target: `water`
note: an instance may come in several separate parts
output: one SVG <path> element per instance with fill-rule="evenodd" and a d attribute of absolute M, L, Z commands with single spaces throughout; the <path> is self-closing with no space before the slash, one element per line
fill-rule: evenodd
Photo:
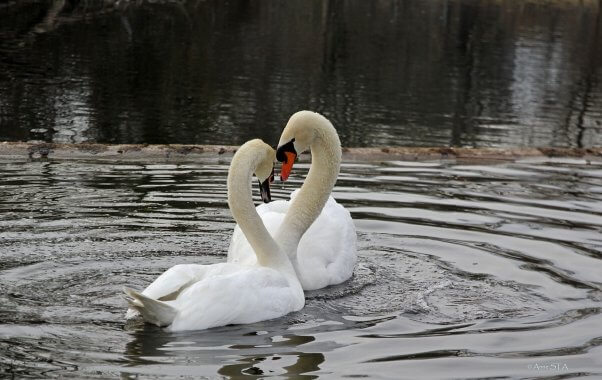
<path fill-rule="evenodd" d="M 585 147 L 602 145 L 602 8 L 598 0 L 523 1 L 469 0 L 383 0 L 198 1 L 24 0 L 0 3 L 0 140 L 41 140 L 52 142 L 240 144 L 258 136 L 275 143 L 289 115 L 305 107 L 326 114 L 338 129 L 344 146 L 460 146 L 495 147 L 536 146 Z"/>
<path fill-rule="evenodd" d="M 135 322 L 124 324 L 125 302 L 119 294 L 123 284 L 142 289 L 168 267 L 178 263 L 214 263 L 224 261 L 233 224 L 225 199 L 228 157 L 186 163 L 152 162 L 50 161 L 0 160 L 0 376 L 43 378 L 52 377 L 93 378 L 149 376 L 241 377 L 278 376 L 298 378 L 364 377 L 381 379 L 452 378 L 564 378 L 580 376 L 602 377 L 602 281 L 602 163 L 571 159 L 554 159 L 485 165 L 444 162 L 345 162 L 333 195 L 350 210 L 358 231 L 359 261 L 352 279 L 344 284 L 306 294 L 306 308 L 282 318 L 244 326 L 230 326 L 197 332 L 171 333 Z M 283 198 L 302 181 L 308 166 L 300 163 L 287 185 L 275 184 L 273 198 Z"/>

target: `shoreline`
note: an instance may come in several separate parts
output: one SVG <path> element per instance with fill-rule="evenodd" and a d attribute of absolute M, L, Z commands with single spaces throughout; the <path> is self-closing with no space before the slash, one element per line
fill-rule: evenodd
<path fill-rule="evenodd" d="M 11 142 L 0 142 L 0 158 L 11 159 L 51 159 L 68 160 L 95 159 L 115 161 L 137 161 L 151 159 L 155 160 L 160 159 L 165 162 L 181 162 L 192 161 L 203 158 L 228 158 L 232 156 L 239 146 L 217 145 L 151 144 L 105 144 L 91 143 L 69 144 L 47 143 Z M 416 161 L 420 160 L 513 161 L 529 158 L 580 158 L 589 160 L 602 161 L 602 147 L 576 148 L 535 147 L 515 148 L 466 148 L 444 147 L 373 147 L 369 148 L 343 148 L 343 159 L 347 161 L 409 160 Z M 310 154 L 301 155 L 301 161 L 309 161 Z"/>

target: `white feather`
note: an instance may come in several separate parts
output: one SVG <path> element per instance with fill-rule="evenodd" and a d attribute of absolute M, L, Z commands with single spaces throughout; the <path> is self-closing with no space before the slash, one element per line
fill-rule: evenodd
<path fill-rule="evenodd" d="M 236 263 L 222 263 L 210 265 L 187 264 L 174 266 L 162 274 L 141 293 L 125 287 L 126 300 L 131 304 L 125 318 L 141 315 L 146 322 L 164 326 L 173 331 L 204 329 L 231 324 L 251 323 L 275 318 L 300 309 L 304 306 L 304 295 L 290 260 L 261 224 L 261 220 L 252 202 L 250 181 L 253 171 L 263 168 L 270 171 L 275 157 L 273 149 L 259 140 L 253 140 L 241 146 L 233 158 L 228 177 L 228 201 L 233 215 L 254 243 L 255 252 L 249 245 L 250 254 L 260 256 L 262 265 L 248 265 Z"/>
<path fill-rule="evenodd" d="M 344 282 L 351 277 L 357 259 L 356 244 L 356 230 L 349 212 L 332 197 L 331 195 L 321 213 L 302 237 L 297 249 L 296 259 L 292 260 L 299 280 L 304 290 L 313 290 Z M 300 190 L 296 189 L 291 195 L 291 201 L 279 200 L 258 206 L 257 211 L 270 234 L 275 236 L 292 201 Z M 257 261 L 252 249 L 240 228 L 236 225 L 231 241 L 228 254 L 228 262 L 250 265 L 255 265 Z"/>

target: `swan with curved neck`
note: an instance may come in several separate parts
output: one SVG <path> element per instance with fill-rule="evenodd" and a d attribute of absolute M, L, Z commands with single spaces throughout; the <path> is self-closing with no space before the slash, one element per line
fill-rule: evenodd
<path fill-rule="evenodd" d="M 351 277 L 357 259 L 355 227 L 348 211 L 334 200 L 330 194 L 336 182 L 341 164 L 342 152 L 339 137 L 331 123 L 322 115 L 309 111 L 300 111 L 291 116 L 281 135 L 276 156 L 282 162 L 281 179 L 287 180 L 297 155 L 306 150 L 311 149 L 312 162 L 309 172 L 300 190 L 293 193 L 290 201 L 277 201 L 257 208 L 268 230 L 274 233 L 275 239 L 292 262 L 304 290 L 312 290 L 343 282 Z M 254 258 L 246 252 L 244 239 L 235 230 L 229 252 L 228 261 L 253 263 Z"/>
<path fill-rule="evenodd" d="M 140 313 L 146 322 L 168 327 L 172 331 L 203 329 L 230 324 L 251 323 L 276 318 L 304 307 L 304 294 L 290 260 L 266 229 L 252 202 L 251 176 L 255 173 L 263 187 L 269 183 L 273 171 L 274 150 L 260 140 L 251 140 L 242 146 L 233 157 L 228 175 L 228 202 L 234 218 L 250 243 L 258 264 L 252 266 L 233 263 L 221 263 L 209 265 L 185 264 L 172 267 L 160 276 L 141 293 L 125 288 L 126 298 L 130 305 L 126 319 Z"/>
<path fill-rule="evenodd" d="M 290 261 L 266 229 L 252 201 L 252 193 L 251 178 L 254 171 L 259 179 L 260 184 L 269 183 L 273 170 L 274 150 L 261 140 L 251 140 L 242 146 L 233 157 L 227 179 L 228 197 L 228 203 L 233 216 L 247 238 L 257 258 L 258 263 L 262 266 L 289 271 L 292 267 Z M 265 154 L 256 154 L 261 151 Z"/>
<path fill-rule="evenodd" d="M 320 114 L 309 111 L 301 111 L 294 114 L 289 120 L 281 135 L 277 151 L 277 159 L 282 162 L 281 177 L 283 181 L 287 180 L 296 158 L 298 154 L 310 148 L 312 156 L 312 164 L 303 185 L 293 200 L 281 226 L 275 238 L 289 255 L 294 252 L 302 236 L 318 217 L 326 203 L 335 184 L 340 168 L 342 153 L 339 137 L 331 123 Z"/>

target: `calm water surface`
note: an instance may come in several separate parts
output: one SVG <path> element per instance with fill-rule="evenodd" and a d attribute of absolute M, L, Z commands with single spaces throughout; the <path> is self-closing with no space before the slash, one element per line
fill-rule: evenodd
<path fill-rule="evenodd" d="M 233 222 L 227 206 L 225 185 L 228 157 L 187 164 L 0 160 L 0 375 L 39 378 L 53 377 L 94 378 L 148 376 L 258 377 L 275 375 L 296 378 L 364 377 L 381 379 L 454 378 L 564 378 L 580 376 L 602 377 L 602 234 L 602 164 L 576 160 L 532 161 L 492 165 L 471 165 L 449 162 L 345 162 L 333 195 L 351 211 L 359 234 L 359 262 L 352 279 L 341 285 L 307 293 L 306 308 L 282 318 L 250 325 L 225 327 L 198 332 L 171 333 L 139 323 L 123 323 L 126 304 L 120 295 L 122 285 L 143 288 L 170 266 L 180 263 L 217 263 L 225 260 Z M 308 166 L 302 164 L 288 183 L 275 185 L 273 198 L 283 198 L 301 183 Z"/>
<path fill-rule="evenodd" d="M 158 0 L 117 1 L 111 0 L 23 0 L 0 2 L 0 140 L 39 140 L 58 142 L 240 144 L 257 136 L 276 143 L 286 119 L 294 112 L 305 108 L 322 112 L 334 122 L 345 146 L 539 146 L 584 147 L 602 145 L 602 6 L 598 0 L 526 0 L 516 1 L 480 0 L 290 0 L 286 1 Z"/>

